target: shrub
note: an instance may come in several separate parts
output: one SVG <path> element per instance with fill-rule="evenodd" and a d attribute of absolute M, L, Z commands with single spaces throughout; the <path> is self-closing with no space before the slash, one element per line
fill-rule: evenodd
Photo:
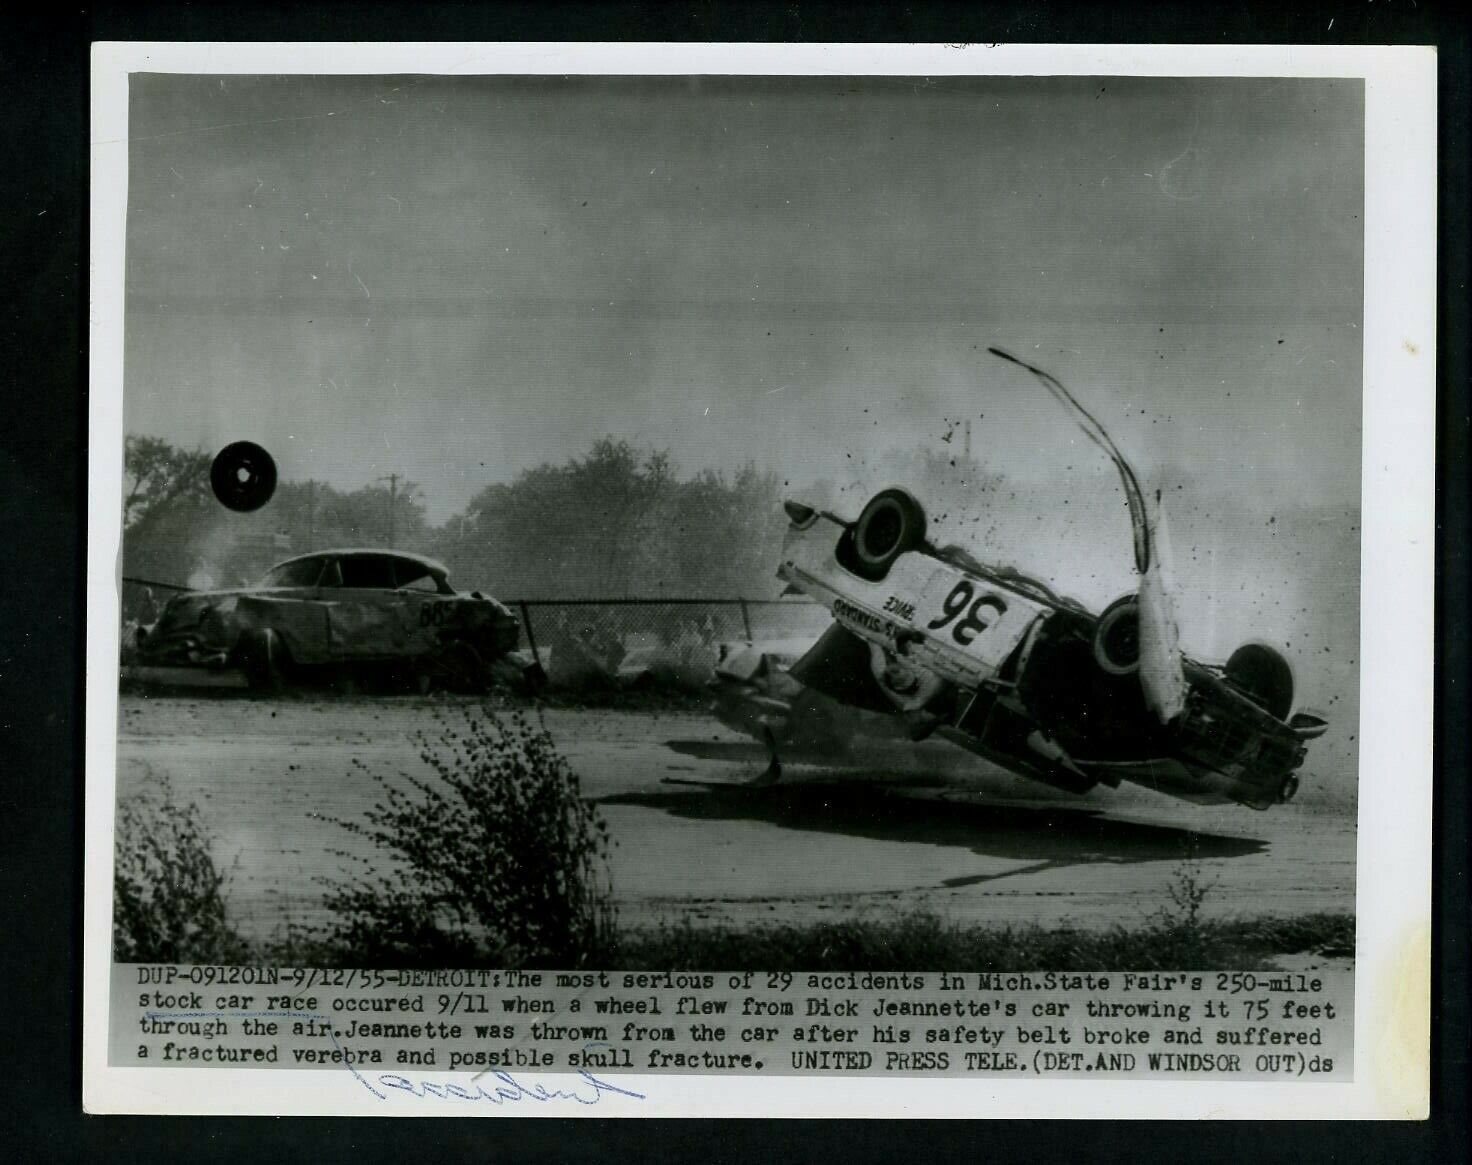
<path fill-rule="evenodd" d="M 361 821 L 336 821 L 343 829 L 368 840 L 388 863 L 338 851 L 340 856 L 362 867 L 356 878 L 326 881 L 326 904 L 338 917 L 329 941 L 356 965 L 433 966 L 582 966 L 596 960 L 613 942 L 614 915 L 607 869 L 608 831 L 596 808 L 580 798 L 578 779 L 543 726 L 521 711 L 485 706 L 460 705 L 458 718 L 436 707 L 436 729 L 414 735 L 421 757 L 439 780 L 418 779 L 401 773 L 397 782 L 372 772 L 382 796 Z"/>
<path fill-rule="evenodd" d="M 242 958 L 246 946 L 228 924 L 223 893 L 226 875 L 216 866 L 197 806 L 177 803 L 166 783 L 158 797 L 120 804 L 116 816 L 113 921 L 114 958 L 120 962 L 193 963 L 225 963 Z"/>
<path fill-rule="evenodd" d="M 1174 868 L 1166 889 L 1168 904 L 1159 908 L 1150 916 L 1147 928 L 1159 958 L 1172 969 L 1193 969 L 1216 965 L 1210 961 L 1216 931 L 1209 924 L 1205 915 L 1205 902 L 1217 887 L 1217 880 L 1206 876 L 1199 854 L 1199 840 L 1195 834 L 1188 834 L 1183 846 L 1183 855 Z"/>

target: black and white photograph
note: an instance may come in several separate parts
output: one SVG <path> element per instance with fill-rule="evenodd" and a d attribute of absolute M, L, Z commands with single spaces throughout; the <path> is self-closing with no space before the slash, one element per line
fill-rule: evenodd
<path fill-rule="evenodd" d="M 1258 1081 L 1295 1074 L 1348 1083 L 1362 1030 L 1305 986 L 1354 1007 L 1367 771 L 1361 765 L 1366 481 L 1367 85 L 1363 75 L 920 74 L 149 70 L 128 71 L 115 461 L 115 720 L 106 812 L 111 819 L 106 935 L 113 996 L 107 1062 L 139 1068 L 346 1067 L 363 1094 L 441 1095 L 414 1073 L 463 1068 L 481 1099 L 558 1096 L 531 1077 L 582 1069 L 579 1103 L 634 1103 L 628 1070 L 1065 1074 Z M 443 1043 L 348 992 L 319 1031 L 325 988 L 410 980 L 466 1028 Z M 884 1051 L 880 1016 L 950 1016 L 944 992 L 963 987 L 977 1021 L 913 1020 L 915 1047 Z M 426 1059 L 369 1059 L 368 1036 L 409 1039 Z M 281 1026 L 277 1060 L 237 1037 Z M 1061 1031 L 1086 1012 L 1141 1027 Z M 456 987 L 527 988 L 514 1005 Z M 1004 1003 L 1006 989 L 1072 1002 Z"/>

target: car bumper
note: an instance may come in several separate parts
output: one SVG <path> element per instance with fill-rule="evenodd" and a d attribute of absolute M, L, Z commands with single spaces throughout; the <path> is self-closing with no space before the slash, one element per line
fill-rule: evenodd
<path fill-rule="evenodd" d="M 120 678 L 123 683 L 146 685 L 228 689 L 243 689 L 249 687 L 248 682 L 243 672 L 234 668 L 209 669 L 196 666 L 163 666 L 138 664 L 122 666 Z"/>

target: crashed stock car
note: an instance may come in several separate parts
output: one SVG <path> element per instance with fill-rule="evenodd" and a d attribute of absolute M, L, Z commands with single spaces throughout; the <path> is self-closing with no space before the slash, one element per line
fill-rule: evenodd
<path fill-rule="evenodd" d="M 1163 550 L 1164 525 L 1159 496 L 1147 499 L 1132 468 L 1096 420 L 1053 377 L 998 350 L 992 351 L 1034 375 L 1075 414 L 1088 437 L 1107 452 L 1120 474 L 1130 511 L 1138 589 L 1096 614 L 1012 568 L 985 565 L 959 546 L 938 547 L 928 540 L 925 510 L 917 499 L 899 487 L 877 492 L 854 520 L 795 501 L 785 503 L 790 522 L 778 574 L 790 588 L 827 606 L 835 622 L 786 672 L 782 689 L 762 692 L 768 703 L 747 730 L 767 741 L 773 763 L 756 783 L 770 783 L 780 776 L 777 731 L 803 687 L 851 707 L 893 716 L 915 741 L 936 734 L 1015 773 L 1073 793 L 1130 782 L 1197 804 L 1237 803 L 1261 810 L 1293 798 L 1308 742 L 1327 730 L 1322 714 L 1293 710 L 1294 678 L 1288 659 L 1267 643 L 1244 643 L 1221 667 L 1202 663 L 1181 653 Z"/>
<path fill-rule="evenodd" d="M 477 592 L 459 593 L 450 585 L 446 568 L 431 559 L 401 551 L 347 549 L 316 552 L 281 561 L 253 587 L 182 593 L 169 600 L 156 623 L 136 633 L 131 662 L 139 679 L 160 675 L 159 669 L 241 670 L 252 687 L 274 691 L 303 673 L 387 677 L 423 691 L 436 687 L 475 691 L 502 680 L 537 686 L 540 667 L 517 649 L 521 623 L 506 606 Z"/>

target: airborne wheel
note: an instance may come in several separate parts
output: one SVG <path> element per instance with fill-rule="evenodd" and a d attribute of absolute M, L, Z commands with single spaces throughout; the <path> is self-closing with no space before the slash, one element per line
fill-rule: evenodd
<path fill-rule="evenodd" d="M 277 481 L 277 468 L 270 454 L 260 446 L 250 441 L 238 441 L 226 446 L 218 453 L 211 466 L 210 478 L 212 491 L 221 504 L 236 512 L 251 512 L 264 506 L 274 493 Z"/>

